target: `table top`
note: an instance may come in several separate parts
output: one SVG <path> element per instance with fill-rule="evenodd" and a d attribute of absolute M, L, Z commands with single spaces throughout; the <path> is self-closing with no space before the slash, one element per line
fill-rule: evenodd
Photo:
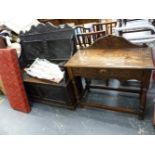
<path fill-rule="evenodd" d="M 75 67 L 102 68 L 120 68 L 134 69 L 155 69 L 152 59 L 152 49 L 150 48 L 134 48 L 114 49 L 93 49 L 89 48 L 91 49 L 86 49 L 80 50 L 73 56 L 71 58 L 65 65 L 65 67 Z"/>

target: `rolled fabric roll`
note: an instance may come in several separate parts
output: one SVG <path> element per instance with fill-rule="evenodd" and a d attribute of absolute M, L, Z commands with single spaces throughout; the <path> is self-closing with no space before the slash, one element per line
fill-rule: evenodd
<path fill-rule="evenodd" d="M 12 108 L 27 113 L 31 111 L 31 109 L 30 105 L 28 101 L 27 94 L 26 94 L 24 86 L 22 77 L 20 68 L 17 57 L 16 50 L 14 49 L 0 49 L 0 72 L 1 78 L 3 82 L 5 89 L 6 95 L 9 101 Z"/>

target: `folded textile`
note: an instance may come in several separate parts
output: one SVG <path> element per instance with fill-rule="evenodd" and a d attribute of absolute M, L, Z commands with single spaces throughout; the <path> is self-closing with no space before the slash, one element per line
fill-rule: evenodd
<path fill-rule="evenodd" d="M 43 79 L 58 83 L 63 79 L 64 75 L 64 73 L 57 64 L 52 63 L 49 61 L 45 59 L 41 59 L 37 58 L 36 59 L 33 63 L 29 68 L 25 68 L 24 70 L 25 70 L 27 74 L 33 77 L 40 78 L 38 79 Z"/>

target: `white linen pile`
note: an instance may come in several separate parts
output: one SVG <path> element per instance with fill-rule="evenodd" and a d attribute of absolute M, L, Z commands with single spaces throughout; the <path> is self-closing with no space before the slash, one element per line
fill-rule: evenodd
<path fill-rule="evenodd" d="M 57 64 L 52 63 L 49 61 L 45 59 L 36 58 L 32 65 L 28 68 L 26 68 L 24 69 L 28 75 L 41 79 L 43 79 L 58 83 L 64 78 L 64 73 Z"/>

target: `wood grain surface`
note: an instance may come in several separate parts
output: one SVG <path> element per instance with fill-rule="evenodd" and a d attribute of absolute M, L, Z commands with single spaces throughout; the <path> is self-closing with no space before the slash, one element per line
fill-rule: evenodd
<path fill-rule="evenodd" d="M 67 67 L 80 67 L 107 68 L 122 68 L 141 69 L 154 69 L 154 66 L 152 60 L 152 52 L 151 48 L 128 48 L 124 49 L 86 49 L 78 51 L 65 65 Z"/>

